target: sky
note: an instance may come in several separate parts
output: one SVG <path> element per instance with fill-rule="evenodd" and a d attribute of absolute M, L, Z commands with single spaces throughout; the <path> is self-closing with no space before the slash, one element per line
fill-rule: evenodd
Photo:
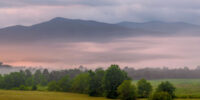
<path fill-rule="evenodd" d="M 31 25 L 40 22 L 48 20 L 55 17 L 62 17 L 74 19 L 83 19 L 100 21 L 105 22 L 114 23 L 122 21 L 128 21 L 139 22 L 154 21 L 179 22 L 179 21 L 197 24 L 200 24 L 200 19 L 199 21 L 200 13 L 200 6 L 199 8 L 200 0 L 0 0 L 0 27 L 4 27 L 17 24 L 26 25 Z"/>
<path fill-rule="evenodd" d="M 137 38 L 131 37 L 129 38 L 124 38 L 110 41 L 106 43 L 88 42 L 62 43 L 35 43 L 26 45 L 24 44 L 1 44 L 0 51 L 0 61 L 16 66 L 40 66 L 64 68 L 73 68 L 81 65 L 88 66 L 89 68 L 109 66 L 111 64 L 118 64 L 122 66 L 128 66 L 137 68 L 150 67 L 161 67 L 165 66 L 173 68 L 189 66 L 190 68 L 194 68 L 200 64 L 200 49 L 199 45 L 200 41 L 200 37 L 139 37 Z M 0 0 L 0 28 L 15 25 L 30 25 L 49 20 L 55 17 L 63 17 L 73 19 L 95 20 L 100 22 L 115 23 L 123 21 L 142 22 L 153 21 L 176 22 L 186 22 L 200 25 L 200 1 L 198 0 Z"/>

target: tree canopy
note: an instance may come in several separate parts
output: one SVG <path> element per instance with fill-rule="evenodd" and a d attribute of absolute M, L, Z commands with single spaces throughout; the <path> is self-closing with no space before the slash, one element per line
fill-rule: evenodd
<path fill-rule="evenodd" d="M 163 82 L 157 87 L 156 92 L 167 92 L 170 96 L 174 98 L 175 97 L 175 93 L 174 93 L 176 88 L 169 82 L 167 81 L 165 82 Z"/>
<path fill-rule="evenodd" d="M 136 100 L 137 96 L 136 93 L 136 89 L 134 85 L 133 85 L 131 80 L 126 80 L 118 87 L 117 91 L 119 95 L 119 98 L 122 100 Z"/>
<path fill-rule="evenodd" d="M 150 83 L 148 82 L 146 81 L 148 80 L 142 79 L 138 81 L 137 84 L 137 89 L 138 97 L 142 98 L 146 98 L 150 96 L 148 95 L 150 95 L 152 91 L 152 87 Z"/>
<path fill-rule="evenodd" d="M 106 97 L 111 98 L 117 98 L 118 96 L 117 89 L 118 87 L 123 81 L 128 79 L 128 77 L 126 73 L 127 72 L 122 71 L 119 67 L 118 65 L 111 65 L 106 71 L 104 79 L 104 85 L 105 93 Z"/>

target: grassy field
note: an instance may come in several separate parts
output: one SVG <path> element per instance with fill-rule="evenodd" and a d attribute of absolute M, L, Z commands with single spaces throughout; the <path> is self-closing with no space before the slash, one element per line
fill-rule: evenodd
<path fill-rule="evenodd" d="M 0 100 L 109 100 L 111 99 L 107 99 L 102 97 L 89 97 L 88 95 L 80 94 L 69 93 L 53 92 L 47 92 L 43 91 L 45 92 L 31 91 L 16 91 L 4 90 L 0 90 Z M 200 99 L 175 99 L 178 100 L 200 100 Z M 140 100 L 144 100 L 146 99 L 142 99 Z"/>
<path fill-rule="evenodd" d="M 45 92 L 31 91 L 16 91 L 4 90 L 0 90 L 0 100 L 108 100 L 110 99 L 106 99 L 101 97 L 90 97 L 86 95 L 80 94 L 67 93 L 55 92 L 49 92 L 43 91 Z"/>
<path fill-rule="evenodd" d="M 182 98 L 200 98 L 200 79 L 166 79 L 162 80 L 150 80 L 150 81 L 152 84 L 154 88 L 155 89 L 158 85 L 159 84 L 163 81 L 168 81 L 172 83 L 176 88 L 176 92 L 175 93 L 177 97 Z M 135 80 L 134 83 L 136 82 Z"/>

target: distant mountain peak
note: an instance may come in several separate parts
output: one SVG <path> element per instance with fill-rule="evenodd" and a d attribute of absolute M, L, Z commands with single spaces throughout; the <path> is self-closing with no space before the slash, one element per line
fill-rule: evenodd
<path fill-rule="evenodd" d="M 69 20 L 66 18 L 60 17 L 56 17 L 50 20 L 51 21 L 58 21 Z"/>
<path fill-rule="evenodd" d="M 155 21 L 143 22 L 146 23 L 156 23 L 158 24 L 163 23 L 161 24 L 166 23 L 168 22 L 158 21 L 157 21 L 153 20 Z"/>

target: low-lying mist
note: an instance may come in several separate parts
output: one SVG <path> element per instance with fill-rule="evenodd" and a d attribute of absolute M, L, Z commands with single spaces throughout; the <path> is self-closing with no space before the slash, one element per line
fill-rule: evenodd
<path fill-rule="evenodd" d="M 109 41 L 99 42 L 89 42 L 85 41 L 79 42 L 49 41 L 25 43 L 1 43 L 0 54 L 1 55 L 0 59 L 2 62 L 16 66 L 42 66 L 52 68 L 72 68 L 77 67 L 81 65 L 86 66 L 90 68 L 95 68 L 100 66 L 103 67 L 109 66 L 111 64 L 118 64 L 122 66 L 130 66 L 135 68 L 154 67 L 161 67 L 166 66 L 170 68 L 175 68 L 180 67 L 189 66 L 189 68 L 194 68 L 199 65 L 200 55 L 199 50 L 200 52 L 199 42 L 200 44 L 200 37 L 193 37 L 195 36 L 188 37 L 184 36 L 162 37 L 157 37 L 142 36 L 138 37 L 120 38 L 113 39 Z"/>

